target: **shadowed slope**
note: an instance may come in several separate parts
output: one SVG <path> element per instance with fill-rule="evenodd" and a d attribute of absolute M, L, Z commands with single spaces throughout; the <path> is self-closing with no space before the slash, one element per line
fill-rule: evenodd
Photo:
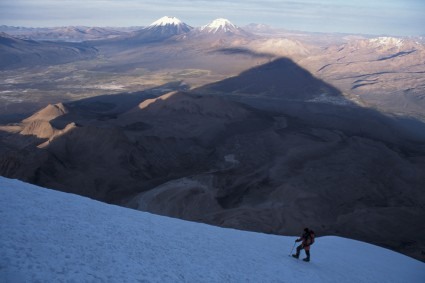
<path fill-rule="evenodd" d="M 316 78 L 310 73 L 296 64 L 291 59 L 285 58 L 280 58 L 263 65 L 244 71 L 240 75 L 223 80 L 219 82 L 210 84 L 194 90 L 195 92 L 208 93 L 221 93 L 275 97 L 296 100 L 304 100 L 316 98 L 320 95 L 325 95 L 333 97 L 338 97 L 342 95 L 337 89 L 326 83 Z"/>
<path fill-rule="evenodd" d="M 95 57 L 97 53 L 96 49 L 85 44 L 79 43 L 68 43 L 38 42 L 30 40 L 23 40 L 11 37 L 4 33 L 0 33 L 0 63 L 1 61 L 0 69 L 8 70 L 10 69 L 28 66 L 43 65 L 53 65 L 66 63 Z"/>

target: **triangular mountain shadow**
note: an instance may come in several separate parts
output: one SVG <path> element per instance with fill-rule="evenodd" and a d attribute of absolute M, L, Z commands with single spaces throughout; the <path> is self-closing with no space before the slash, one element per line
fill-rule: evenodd
<path fill-rule="evenodd" d="M 304 69 L 288 58 L 279 58 L 268 63 L 248 70 L 243 72 L 239 75 L 214 83 L 206 85 L 194 90 L 194 92 L 203 93 L 217 93 L 240 94 L 273 97 L 295 100 L 303 100 L 314 99 L 321 95 L 325 95 L 333 97 L 342 97 L 341 93 L 338 89 L 327 83 L 314 77 L 311 73 Z"/>
<path fill-rule="evenodd" d="M 238 47 L 224 47 L 208 52 L 211 54 L 218 53 L 216 54 L 235 55 L 242 55 L 249 56 L 253 58 L 266 58 L 270 60 L 271 59 L 275 58 L 275 55 L 271 53 L 261 52 L 257 52 L 246 48 Z"/>
<path fill-rule="evenodd" d="M 386 114 L 372 108 L 364 107 L 346 97 L 340 90 L 328 83 L 315 77 L 308 71 L 298 65 L 289 58 L 279 58 L 268 63 L 252 68 L 241 73 L 237 76 L 203 86 L 192 90 L 192 93 L 204 95 L 218 95 L 241 102 L 255 108 L 283 115 L 288 115 L 301 120 L 309 126 L 340 130 L 352 135 L 364 136 L 382 141 L 401 145 L 412 142 L 421 143 L 425 141 L 425 124 L 419 120 L 411 117 L 404 117 Z"/>

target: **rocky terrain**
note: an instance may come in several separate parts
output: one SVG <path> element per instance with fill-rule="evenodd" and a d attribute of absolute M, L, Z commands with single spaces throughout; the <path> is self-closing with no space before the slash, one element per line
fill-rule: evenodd
<path fill-rule="evenodd" d="M 247 32 L 222 19 L 200 28 L 187 27 L 184 23 L 166 19 L 124 37 L 91 42 L 98 58 L 74 66 L 87 69 L 66 80 L 56 73 L 51 75 L 53 84 L 70 87 L 85 79 L 112 83 L 126 85 L 107 95 L 88 95 L 53 103 L 17 122 L 0 126 L 0 175 L 149 212 L 222 226 L 278 234 L 295 235 L 305 226 L 311 227 L 320 235 L 338 235 L 375 243 L 423 260 L 425 229 L 419 225 L 425 217 L 425 126 L 423 118 L 423 45 L 413 41 L 390 38 L 356 38 L 340 39 L 327 46 L 316 44 L 314 38 L 303 42 L 300 36 L 281 38 L 275 35 L 268 37 Z M 8 91 L 16 86 L 12 81 L 4 84 Z M 76 93 L 88 92 L 89 87 L 81 87 Z"/>
<path fill-rule="evenodd" d="M 303 59 L 297 63 L 304 66 L 320 78 L 331 83 L 346 93 L 349 93 L 358 97 L 370 106 L 382 111 L 417 117 L 424 120 L 425 101 L 424 97 L 425 89 L 423 80 L 425 72 L 425 46 L 417 40 L 389 37 L 379 37 L 370 39 L 359 39 L 351 40 L 344 44 L 331 46 L 319 53 Z"/>

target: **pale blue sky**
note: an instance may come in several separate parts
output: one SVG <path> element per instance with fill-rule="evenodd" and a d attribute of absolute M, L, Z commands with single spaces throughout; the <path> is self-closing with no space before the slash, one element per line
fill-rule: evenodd
<path fill-rule="evenodd" d="M 400 35 L 425 35 L 425 0 L 357 0 L 353 1 L 327 0 L 283 1 L 271 0 L 260 1 L 248 0 L 231 1 L 181 0 L 65 0 L 0 0 L 0 25 L 29 26 L 38 27 L 76 25 L 99 26 L 145 26 L 165 15 L 177 17 L 188 24 L 194 26 L 201 26 L 216 18 L 221 17 L 227 18 L 235 24 L 241 26 L 251 23 L 261 23 L 289 29 L 310 31 Z"/>

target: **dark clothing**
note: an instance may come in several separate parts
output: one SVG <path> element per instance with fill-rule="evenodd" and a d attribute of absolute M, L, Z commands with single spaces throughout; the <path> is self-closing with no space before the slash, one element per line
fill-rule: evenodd
<path fill-rule="evenodd" d="M 302 241 L 302 248 L 303 248 L 307 251 L 309 251 L 310 247 L 314 242 L 314 232 L 310 231 L 307 231 L 302 234 L 302 236 L 296 241 L 298 242 Z"/>
<path fill-rule="evenodd" d="M 294 254 L 293 256 L 297 258 L 298 258 L 302 249 L 304 249 L 307 257 L 303 260 L 308 261 L 310 261 L 310 247 L 314 242 L 314 232 L 309 230 L 308 230 L 304 232 L 300 238 L 295 241 L 298 242 L 302 242 L 302 244 L 297 247 L 295 256 Z"/>
<path fill-rule="evenodd" d="M 310 253 L 309 249 L 305 249 L 305 246 L 304 248 L 302 244 L 298 246 L 296 250 L 298 252 L 296 253 L 297 257 L 298 257 L 302 249 L 304 249 L 308 259 L 309 257 L 310 259 Z"/>

